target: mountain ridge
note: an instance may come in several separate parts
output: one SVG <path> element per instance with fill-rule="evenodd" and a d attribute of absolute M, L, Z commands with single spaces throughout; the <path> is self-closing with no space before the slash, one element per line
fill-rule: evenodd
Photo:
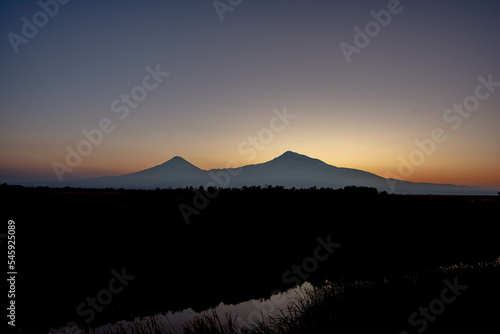
<path fill-rule="evenodd" d="M 460 186 L 449 184 L 415 183 L 403 180 L 387 179 L 367 171 L 330 165 L 321 160 L 291 151 L 287 151 L 279 156 L 266 162 L 242 166 L 237 168 L 230 168 L 203 170 L 179 156 L 175 156 L 161 164 L 140 171 L 118 176 L 105 176 L 97 178 L 75 181 L 67 181 L 59 183 L 37 184 L 58 187 L 68 186 L 90 188 L 116 188 L 139 189 L 174 188 L 209 186 L 240 188 L 244 186 L 282 186 L 286 188 L 309 188 L 315 186 L 319 188 L 342 188 L 348 186 L 363 186 L 376 188 L 380 191 L 399 194 L 428 194 L 451 195 L 495 195 L 495 190 L 484 189 L 478 187 Z M 31 183 L 22 185 L 36 185 Z"/>

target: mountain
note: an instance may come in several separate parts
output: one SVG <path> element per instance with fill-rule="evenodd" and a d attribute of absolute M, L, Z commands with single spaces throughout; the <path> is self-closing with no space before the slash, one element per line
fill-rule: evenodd
<path fill-rule="evenodd" d="M 279 185 L 289 188 L 293 187 L 300 188 L 317 187 L 342 188 L 351 185 L 373 187 L 381 191 L 386 191 L 390 193 L 405 194 L 481 195 L 496 195 L 494 190 L 448 184 L 415 183 L 401 180 L 387 179 L 365 171 L 347 168 L 341 168 L 329 165 L 320 160 L 293 152 L 288 151 L 278 157 L 265 163 L 241 167 L 241 174 L 232 177 L 230 185 L 234 187 L 251 186 Z"/>
<path fill-rule="evenodd" d="M 381 191 L 400 194 L 438 194 L 461 195 L 495 195 L 496 191 L 482 188 L 445 184 L 415 183 L 401 180 L 387 179 L 371 173 L 355 169 L 335 167 L 317 159 L 293 152 L 287 151 L 280 156 L 264 163 L 249 165 L 234 169 L 221 169 L 203 170 L 190 163 L 181 157 L 177 156 L 157 166 L 133 173 L 120 176 L 108 176 L 92 179 L 46 184 L 42 184 L 60 187 L 68 186 L 72 187 L 146 189 L 210 186 L 227 187 L 258 186 L 266 186 L 266 185 L 302 188 L 317 187 L 340 188 L 353 185 L 360 186 L 374 187 Z"/>
<path fill-rule="evenodd" d="M 288 151 L 278 157 L 265 163 L 246 166 L 242 167 L 239 175 L 232 177 L 230 185 L 240 187 L 245 185 L 249 186 L 280 185 L 289 188 L 293 187 L 300 188 L 316 186 L 321 187 L 339 188 L 351 185 L 356 185 L 373 186 L 378 188 L 382 188 L 387 185 L 385 179 L 373 174 L 356 169 L 340 168 L 329 165 L 320 160 L 311 158 L 291 151 Z"/>
<path fill-rule="evenodd" d="M 137 172 L 120 176 L 105 176 L 100 178 L 77 181 L 63 182 L 70 186 L 79 187 L 89 187 L 102 188 L 106 187 L 121 188 L 151 189 L 172 187 L 173 188 L 204 185 L 211 180 L 207 172 L 198 168 L 181 157 L 177 156 L 161 164 L 154 167 Z"/>

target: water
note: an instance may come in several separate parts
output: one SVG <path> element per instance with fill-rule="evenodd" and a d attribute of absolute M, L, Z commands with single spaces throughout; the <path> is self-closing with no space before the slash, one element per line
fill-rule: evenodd
<path fill-rule="evenodd" d="M 274 294 L 268 299 L 264 299 L 258 300 L 254 299 L 234 305 L 230 305 L 221 303 L 214 308 L 201 312 L 196 312 L 190 308 L 184 310 L 180 312 L 170 312 L 140 319 L 138 318 L 133 321 L 120 321 L 113 325 L 109 324 L 95 329 L 95 334 L 104 334 L 113 333 L 120 329 L 129 328 L 128 333 L 134 333 L 133 328 L 144 327 L 153 320 L 154 323 L 159 324 L 164 328 L 169 328 L 164 333 L 182 333 L 182 326 L 188 321 L 192 320 L 196 317 L 215 311 L 223 324 L 226 319 L 226 315 L 230 314 L 238 327 L 245 327 L 250 328 L 258 322 L 263 321 L 267 322 L 269 318 L 280 314 L 286 310 L 287 305 L 295 299 L 303 297 L 305 291 L 312 288 L 311 283 L 305 282 L 301 286 L 293 288 L 281 293 Z M 48 333 L 58 333 L 85 334 L 81 331 L 77 330 L 64 329 L 67 331 L 51 331 Z"/>

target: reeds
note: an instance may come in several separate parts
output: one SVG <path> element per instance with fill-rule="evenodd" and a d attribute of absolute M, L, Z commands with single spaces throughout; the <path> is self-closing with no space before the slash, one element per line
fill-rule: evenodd
<path fill-rule="evenodd" d="M 195 317 L 194 319 L 187 322 L 182 326 L 183 334 L 236 334 L 240 333 L 239 329 L 235 322 L 236 318 L 233 318 L 230 313 L 226 313 L 225 317 L 226 319 L 222 322 L 215 309 L 210 312 L 205 312 L 203 315 Z"/>
<path fill-rule="evenodd" d="M 100 330 L 90 329 L 78 334 L 92 334 L 96 333 L 113 334 L 224 334 L 296 334 L 323 333 L 330 332 L 352 315 L 348 314 L 366 302 L 375 308 L 389 296 L 393 296 L 389 303 L 396 304 L 399 298 L 394 298 L 398 287 L 407 292 L 412 291 L 414 286 L 424 284 L 431 277 L 439 276 L 437 282 L 451 274 L 460 275 L 488 273 L 498 273 L 500 269 L 500 261 L 476 263 L 472 265 L 461 263 L 449 266 L 441 266 L 429 271 L 403 276 L 403 281 L 395 282 L 386 279 L 377 281 L 357 281 L 346 283 L 337 283 L 326 281 L 320 287 L 306 286 L 298 289 L 290 299 L 286 307 L 272 314 L 263 315 L 261 311 L 261 320 L 249 325 L 243 326 L 238 325 L 238 316 L 227 313 L 221 318 L 215 309 L 209 310 L 183 324 L 181 332 L 177 332 L 168 322 L 168 318 L 163 316 L 155 316 L 129 322 L 120 322 Z"/>

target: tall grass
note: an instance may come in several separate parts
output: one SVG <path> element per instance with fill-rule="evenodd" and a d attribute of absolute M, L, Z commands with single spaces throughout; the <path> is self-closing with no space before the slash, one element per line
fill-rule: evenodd
<path fill-rule="evenodd" d="M 195 317 L 193 320 L 189 321 L 184 324 L 182 329 L 184 334 L 237 334 L 241 332 L 235 322 L 236 318 L 227 313 L 224 321 L 221 321 L 215 309 L 210 312 L 207 312 L 200 316 Z"/>
<path fill-rule="evenodd" d="M 237 317 L 227 312 L 222 320 L 214 308 L 181 325 L 183 334 L 299 334 L 343 332 L 344 329 L 359 320 L 355 314 L 360 307 L 365 311 L 370 308 L 374 308 L 376 314 L 378 306 L 395 310 L 404 308 L 406 303 L 405 299 L 413 293 L 416 286 L 426 287 L 426 281 L 434 279 L 440 280 L 451 275 L 475 275 L 483 273 L 500 273 L 500 259 L 495 262 L 486 262 L 474 264 L 460 264 L 436 268 L 423 273 L 418 273 L 402 276 L 400 282 L 395 282 L 385 279 L 377 281 L 358 281 L 347 283 L 337 283 L 326 281 L 321 287 L 306 286 L 299 289 L 294 297 L 290 299 L 286 307 L 271 315 L 262 316 L 260 321 L 248 326 L 239 326 Z M 121 322 L 107 328 L 104 334 L 128 334 L 132 333 L 147 334 L 181 334 L 176 332 L 165 317 L 156 316 L 130 322 Z M 382 321 L 390 322 L 392 318 L 385 318 L 378 312 L 377 317 Z M 91 329 L 77 334 L 95 334 L 95 330 Z M 403 292 L 407 295 L 402 298 L 398 295 L 401 291 L 401 286 Z"/>

